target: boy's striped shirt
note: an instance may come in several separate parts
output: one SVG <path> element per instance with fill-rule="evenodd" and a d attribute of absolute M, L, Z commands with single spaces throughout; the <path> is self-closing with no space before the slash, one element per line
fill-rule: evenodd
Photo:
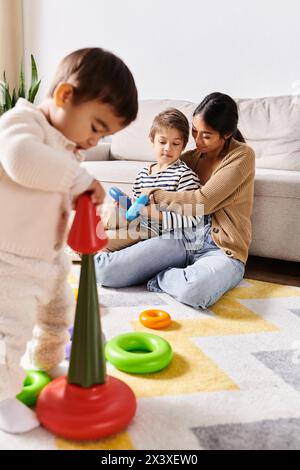
<path fill-rule="evenodd" d="M 150 188 L 160 188 L 169 191 L 176 191 L 174 192 L 194 190 L 201 188 L 198 176 L 183 162 L 178 160 L 167 168 L 153 175 L 149 174 L 152 165 L 145 167 L 140 171 L 133 186 L 132 190 L 134 197 L 139 197 L 141 194 L 143 189 Z M 143 219 L 141 221 L 141 225 L 153 231 L 158 235 L 164 232 L 179 228 L 189 228 L 196 227 L 202 220 L 202 216 L 183 216 L 175 212 L 162 211 L 162 223 L 160 224 Z"/>
<path fill-rule="evenodd" d="M 183 191 L 199 189 L 201 186 L 198 177 L 184 162 L 178 160 L 167 168 L 153 175 L 150 174 L 151 166 L 145 167 L 140 171 L 132 188 L 133 196 L 137 197 L 141 195 L 142 189 L 151 188 L 160 188 L 169 191 Z"/>

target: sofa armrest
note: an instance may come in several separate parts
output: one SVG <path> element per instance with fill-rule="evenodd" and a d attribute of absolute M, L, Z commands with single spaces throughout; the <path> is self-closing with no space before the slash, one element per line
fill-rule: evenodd
<path fill-rule="evenodd" d="M 105 161 L 110 160 L 110 154 L 111 156 L 110 150 L 111 144 L 109 143 L 99 143 L 98 145 L 92 148 L 85 152 L 85 161 Z"/>

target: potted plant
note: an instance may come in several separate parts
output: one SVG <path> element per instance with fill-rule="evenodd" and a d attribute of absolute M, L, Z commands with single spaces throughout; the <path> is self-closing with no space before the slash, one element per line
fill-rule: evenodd
<path fill-rule="evenodd" d="M 15 88 L 11 93 L 6 77 L 5 70 L 3 74 L 3 79 L 0 83 L 0 116 L 7 111 L 15 106 L 16 103 L 19 98 L 25 98 L 29 101 L 33 103 L 39 88 L 41 81 L 38 77 L 38 72 L 35 60 L 32 54 L 31 56 L 31 82 L 29 90 L 26 97 L 26 93 L 25 78 L 24 73 L 23 66 L 21 66 L 18 91 L 17 92 Z"/>

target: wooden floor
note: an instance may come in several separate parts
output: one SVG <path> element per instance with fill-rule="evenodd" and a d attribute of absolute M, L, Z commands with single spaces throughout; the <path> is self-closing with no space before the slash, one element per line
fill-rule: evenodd
<path fill-rule="evenodd" d="M 253 256 L 249 256 L 246 267 L 245 277 L 249 279 L 259 280 L 269 282 L 288 285 L 300 287 L 300 263 L 280 260 Z"/>

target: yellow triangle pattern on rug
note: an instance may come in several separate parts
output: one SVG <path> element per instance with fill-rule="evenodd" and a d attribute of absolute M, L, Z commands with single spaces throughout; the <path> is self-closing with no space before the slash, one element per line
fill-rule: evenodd
<path fill-rule="evenodd" d="M 257 299 L 284 299 L 300 297 L 300 290 L 292 287 L 252 280 L 243 280 L 244 284 L 237 287 L 226 294 L 215 304 L 209 310 L 215 315 L 197 315 L 193 318 L 181 318 L 174 321 L 169 329 L 154 332 L 169 341 L 174 351 L 174 357 L 172 363 L 164 370 L 158 373 L 142 375 L 132 375 L 121 372 L 113 368 L 109 370 L 109 374 L 119 378 L 128 384 L 134 391 L 138 399 L 144 398 L 185 396 L 191 394 L 191 401 L 195 395 L 205 392 L 232 391 L 238 391 L 240 387 L 212 358 L 208 357 L 195 342 L 192 338 L 207 337 L 217 337 L 251 335 L 268 333 L 273 334 L 280 332 L 280 328 L 245 305 L 242 301 Z M 128 431 L 93 443 L 78 443 L 70 442 L 60 439 L 55 440 L 58 449 L 96 449 L 107 450 L 120 449 L 125 450 L 134 448 L 134 443 L 130 436 L 130 426 Z M 132 318 L 128 323 L 133 331 L 150 331 L 136 320 L 137 316 L 134 310 Z M 114 314 L 108 307 L 102 320 L 104 330 L 109 316 Z M 76 277 L 70 279 L 73 288 L 76 289 Z M 124 332 L 120 326 L 120 334 Z M 138 429 L 138 421 L 134 426 Z M 236 360 L 240 360 L 237 355 Z"/>
<path fill-rule="evenodd" d="M 193 319 L 175 323 L 165 331 L 161 330 L 157 333 L 170 343 L 174 352 L 174 357 L 171 364 L 164 370 L 158 373 L 139 376 L 131 375 L 114 370 L 111 374 L 127 383 L 135 392 L 138 397 L 184 394 L 207 391 L 228 390 L 238 389 L 237 385 L 212 361 L 192 342 L 192 337 L 199 336 L 237 335 L 253 333 L 276 332 L 278 328 L 241 304 L 239 300 L 242 291 L 243 298 L 254 298 L 257 281 L 249 288 L 237 288 L 226 294 L 215 304 L 209 309 L 217 315 L 217 318 Z M 260 299 L 278 290 L 283 294 L 288 296 L 292 293 L 300 296 L 299 292 L 293 292 L 290 288 L 286 289 L 275 285 L 270 286 L 265 283 L 258 282 L 258 290 Z M 150 331 L 138 322 L 130 322 L 134 331 Z"/>
<path fill-rule="evenodd" d="M 130 438 L 127 432 L 122 432 L 112 436 L 110 436 L 101 440 L 94 442 L 84 442 L 80 443 L 72 441 L 67 441 L 63 439 L 57 438 L 56 441 L 56 445 L 59 450 L 125 450 L 134 450 L 134 448 Z"/>

